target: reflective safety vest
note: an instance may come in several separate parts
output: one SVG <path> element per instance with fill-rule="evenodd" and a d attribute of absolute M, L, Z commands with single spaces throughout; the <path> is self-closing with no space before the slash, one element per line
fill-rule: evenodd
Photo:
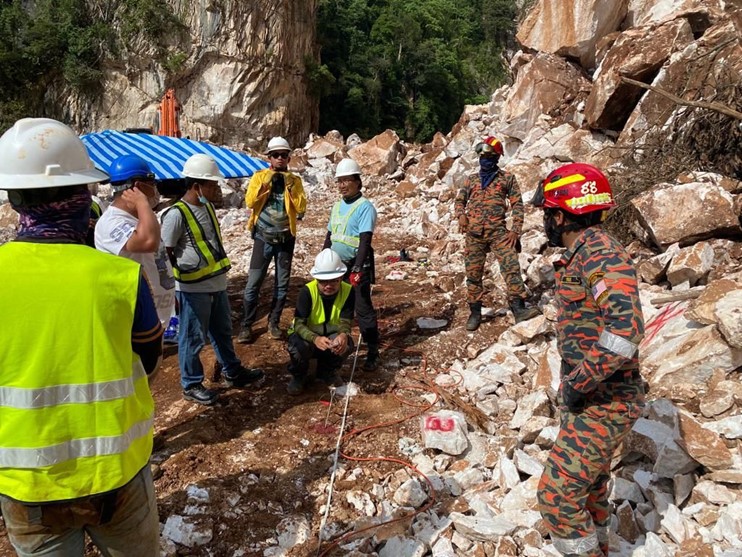
<path fill-rule="evenodd" d="M 319 289 L 317 279 L 306 284 L 310 293 L 312 302 L 312 309 L 306 324 L 308 328 L 318 335 L 325 336 L 337 332 L 340 322 L 340 316 L 342 309 L 350 294 L 352 286 L 344 281 L 340 283 L 340 288 L 335 298 L 329 319 L 326 319 L 323 301 Z M 293 332 L 293 324 L 290 331 Z"/>
<path fill-rule="evenodd" d="M 221 240 L 221 230 L 213 207 L 209 202 L 205 205 L 217 238 L 217 246 L 212 246 L 205 238 L 204 230 L 190 207 L 184 201 L 178 201 L 169 210 L 176 209 L 180 211 L 186 223 L 186 228 L 189 238 L 199 255 L 200 260 L 197 267 L 188 269 L 183 268 L 176 264 L 172 267 L 175 279 L 183 283 L 196 283 L 225 273 L 232 267 Z"/>
<path fill-rule="evenodd" d="M 91 205 L 91 218 L 98 219 L 100 218 L 102 214 L 102 210 L 99 204 L 94 200 L 92 200 Z"/>
<path fill-rule="evenodd" d="M 154 403 L 140 358 L 132 351 L 131 338 L 141 266 L 127 258 L 112 256 L 83 245 L 20 242 L 16 241 L 0 246 L 0 272 L 4 282 L 0 294 L 0 339 L 0 494 L 22 502 L 39 503 L 76 499 L 110 491 L 125 485 L 148 463 L 152 448 Z"/>
<path fill-rule="evenodd" d="M 340 214 L 341 201 L 336 202 L 332 210 L 329 226 L 332 237 L 332 242 L 336 242 L 344 244 L 356 249 L 360 246 L 360 237 L 347 234 L 348 223 L 356 210 L 366 203 L 371 203 L 366 197 L 361 196 L 351 204 L 345 216 Z"/>

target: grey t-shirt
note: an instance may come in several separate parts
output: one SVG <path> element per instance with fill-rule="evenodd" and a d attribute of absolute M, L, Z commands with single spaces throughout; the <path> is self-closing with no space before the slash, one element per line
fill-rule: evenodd
<path fill-rule="evenodd" d="M 176 259 L 180 267 L 189 268 L 196 267 L 201 259 L 200 255 L 188 236 L 187 225 L 180 211 L 173 207 L 165 213 L 162 219 L 162 240 L 165 246 L 173 249 Z M 226 273 L 195 283 L 184 283 L 176 281 L 176 291 L 202 293 L 223 291 L 227 289 L 227 280 Z M 181 200 L 191 209 L 204 232 L 204 239 L 212 246 L 217 247 L 218 243 L 217 235 L 210 218 L 207 208 L 203 206 L 198 207 Z"/>

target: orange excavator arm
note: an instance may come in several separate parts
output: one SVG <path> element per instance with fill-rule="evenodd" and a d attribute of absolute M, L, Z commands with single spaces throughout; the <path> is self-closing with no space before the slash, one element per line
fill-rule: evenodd
<path fill-rule="evenodd" d="M 159 128 L 157 132 L 160 135 L 181 138 L 181 131 L 179 125 L 179 119 L 181 106 L 175 95 L 175 90 L 172 87 L 165 92 L 162 98 L 159 109 Z"/>

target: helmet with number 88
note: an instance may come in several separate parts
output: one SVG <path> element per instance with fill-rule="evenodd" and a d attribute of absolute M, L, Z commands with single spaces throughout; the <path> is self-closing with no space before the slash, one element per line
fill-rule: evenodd
<path fill-rule="evenodd" d="M 582 163 L 570 163 L 553 171 L 539 185 L 532 199 L 532 204 L 537 207 L 561 209 L 573 215 L 583 215 L 597 211 L 603 211 L 616 206 L 611 188 L 607 178 L 599 169 L 591 165 Z"/>

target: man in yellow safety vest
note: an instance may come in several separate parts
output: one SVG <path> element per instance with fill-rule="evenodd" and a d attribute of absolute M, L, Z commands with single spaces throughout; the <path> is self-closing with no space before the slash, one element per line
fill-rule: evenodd
<path fill-rule="evenodd" d="M 225 383 L 229 386 L 240 388 L 265 378 L 262 370 L 245 368 L 235 353 L 232 340 L 231 312 L 228 299 L 226 274 L 231 266 L 222 243 L 221 232 L 212 201 L 219 192 L 219 181 L 223 176 L 213 158 L 204 154 L 195 154 L 186 161 L 183 168 L 187 191 L 162 217 L 162 239 L 170 257 L 176 282 L 176 297 L 180 310 L 180 322 L 178 342 L 179 361 L 184 399 L 205 405 L 213 405 L 218 399 L 218 392 L 203 386 L 204 372 L 199 355 L 209 335 L 218 362 L 221 366 Z"/>
<path fill-rule="evenodd" d="M 154 404 L 147 381 L 160 365 L 162 328 L 139 263 L 94 250 L 85 245 L 92 199 L 87 185 L 105 180 L 108 175 L 95 169 L 82 142 L 70 128 L 55 120 L 26 118 L 16 122 L 0 139 L 0 189 L 7 190 L 10 204 L 20 215 L 17 239 L 0 247 L 0 267 L 3 271 L 3 287 L 0 291 L 0 401 L 0 503 L 9 539 L 19 556 L 42 555 L 84 556 L 86 533 L 103 554 L 116 557 L 159 554 L 159 525 L 149 460 L 152 449 Z"/>
<path fill-rule="evenodd" d="M 288 342 L 288 350 L 290 357 L 289 371 L 293 376 L 287 388 L 289 394 L 296 395 L 302 393 L 308 378 L 308 371 L 311 359 L 317 359 L 317 377 L 327 385 L 339 386 L 343 383 L 338 371 L 354 347 L 350 334 L 355 304 L 355 292 L 349 283 L 342 281 L 347 269 L 338 254 L 327 247 L 316 257 L 314 267 L 309 271 L 313 279 L 299 291 L 293 324 L 289 331 Z"/>

